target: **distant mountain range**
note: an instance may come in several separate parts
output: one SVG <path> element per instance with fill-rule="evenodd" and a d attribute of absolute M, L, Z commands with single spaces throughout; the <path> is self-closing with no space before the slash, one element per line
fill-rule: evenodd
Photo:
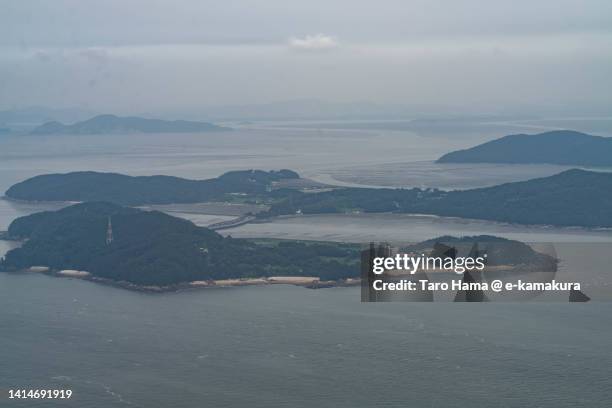
<path fill-rule="evenodd" d="M 376 103 L 367 101 L 338 102 L 316 99 L 293 99 L 266 103 L 259 103 L 236 105 L 186 107 L 179 109 L 165 109 L 161 111 L 145 111 L 129 112 L 131 116 L 148 117 L 171 117 L 199 121 L 209 121 L 230 120 L 234 121 L 265 120 L 279 120 L 283 121 L 320 119 L 321 120 L 365 120 L 369 119 L 384 120 L 438 116 L 456 118 L 456 114 L 469 116 L 472 120 L 495 120 L 500 115 L 477 115 L 469 109 L 462 111 L 461 107 L 433 105 Z M 24 107 L 0 111 L 0 124 L 4 123 L 9 128 L 20 131 L 30 130 L 46 122 L 57 121 L 63 123 L 73 123 L 86 120 L 100 113 L 99 111 L 77 108 Z M 503 121 L 520 118 L 526 119 L 525 115 L 514 116 L 502 115 Z"/>
<path fill-rule="evenodd" d="M 229 128 L 222 127 L 206 122 L 186 121 L 182 120 L 170 121 L 155 119 L 149 119 L 137 117 L 121 117 L 113 115 L 99 115 L 87 120 L 75 123 L 71 125 L 66 125 L 56 121 L 48 122 L 32 130 L 31 134 L 37 135 L 60 134 L 97 134 L 120 133 L 180 133 L 203 132 L 229 130 Z"/>
<path fill-rule="evenodd" d="M 437 163 L 495 163 L 528 164 L 542 163 L 564 165 L 593 166 L 612 166 L 612 138 L 591 135 L 575 131 L 565 130 L 558 130 L 533 135 L 519 134 L 506 136 L 468 149 L 456 151 L 446 154 L 438 159 Z"/>
<path fill-rule="evenodd" d="M 31 107 L 11 109 L 0 111 L 0 123 L 3 123 L 12 128 L 19 128 L 23 126 L 30 127 L 51 121 L 75 122 L 87 119 L 95 115 L 95 112 L 88 110 L 77 108 L 61 108 Z"/>

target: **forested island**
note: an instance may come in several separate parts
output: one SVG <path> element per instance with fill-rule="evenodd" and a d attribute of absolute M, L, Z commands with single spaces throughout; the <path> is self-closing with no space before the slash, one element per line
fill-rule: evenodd
<path fill-rule="evenodd" d="M 283 180 L 299 179 L 299 174 L 289 170 L 271 171 L 248 170 L 228 172 L 216 178 L 203 180 L 192 180 L 176 177 L 159 175 L 134 177 L 115 173 L 81 172 L 42 175 L 31 178 L 10 187 L 5 194 L 7 198 L 30 201 L 104 201 L 133 206 L 151 204 L 192 203 L 230 199 L 232 194 L 247 194 L 253 197 L 259 195 L 269 195 L 273 183 Z"/>
<path fill-rule="evenodd" d="M 219 126 L 205 122 L 178 120 L 170 121 L 158 119 L 150 119 L 138 117 L 123 117 L 107 114 L 105 115 L 99 115 L 87 120 L 68 125 L 55 121 L 45 123 L 32 130 L 30 134 L 37 135 L 70 134 L 79 135 L 125 133 L 191 133 L 230 130 L 229 128 Z"/>
<path fill-rule="evenodd" d="M 484 143 L 468 149 L 451 152 L 444 155 L 437 160 L 438 163 L 496 163 L 519 164 L 536 164 L 541 163 L 562 165 L 589 166 L 612 166 L 612 138 L 591 135 L 571 130 L 556 130 L 533 135 L 523 134 L 510 135 Z"/>
<path fill-rule="evenodd" d="M 359 246 L 348 244 L 287 241 L 258 242 L 222 236 L 204 227 L 199 227 L 188 221 L 155 211 L 144 211 L 103 202 L 92 202 L 74 205 L 54 212 L 42 212 L 16 219 L 9 225 L 8 236 L 12 239 L 24 240 L 23 245 L 8 252 L 0 265 L 0 270 L 9 271 L 21 270 L 41 264 L 55 271 L 64 270 L 86 271 L 96 277 L 142 285 L 166 286 L 184 282 L 239 278 L 255 278 L 273 276 L 315 276 L 325 280 L 336 280 L 359 275 Z"/>
<path fill-rule="evenodd" d="M 124 283 L 131 289 L 152 287 L 174 290 L 181 284 L 238 280 L 253 280 L 277 277 L 315 277 L 321 282 L 339 281 L 360 277 L 361 249 L 359 245 L 343 243 L 237 239 L 222 236 L 209 229 L 196 226 L 192 222 L 155 211 L 145 211 L 103 202 L 80 203 L 57 211 L 38 213 L 16 219 L 9 225 L 8 238 L 23 241 L 23 245 L 8 252 L 0 262 L 0 271 L 42 270 L 61 275 L 85 278 L 112 283 Z M 460 255 L 480 244 L 480 249 L 490 255 L 489 264 L 512 266 L 531 264 L 539 270 L 557 265 L 554 259 L 536 252 L 527 245 L 519 242 L 491 236 L 471 237 L 440 237 L 407 248 L 426 253 L 441 245 L 455 247 Z"/>
<path fill-rule="evenodd" d="M 132 177 L 118 174 L 86 172 L 37 176 L 12 186 L 6 193 L 7 198 L 34 201 L 104 201 L 133 206 L 149 204 L 190 203 L 213 201 L 265 202 L 270 208 L 256 215 L 260 219 L 283 215 L 368 212 L 375 213 L 385 212 L 427 214 L 525 224 L 540 224 L 561 226 L 612 227 L 612 173 L 572 169 L 552 176 L 476 189 L 447 191 L 415 188 L 409 189 L 335 188 L 319 192 L 305 192 L 296 188 L 274 188 L 276 183 L 301 180 L 296 172 L 285 170 L 267 172 L 256 170 L 229 172 L 215 179 L 203 180 L 190 180 L 166 176 Z"/>
<path fill-rule="evenodd" d="M 483 188 L 467 190 L 444 191 L 429 189 L 385 189 L 347 188 L 313 194 L 306 194 L 296 191 L 288 192 L 287 197 L 273 204 L 269 210 L 259 216 L 273 216 L 299 213 L 306 214 L 364 212 L 389 212 L 427 214 L 525 224 L 541 224 L 561 226 L 612 227 L 612 173 L 594 172 L 572 169 L 553 176 Z"/>
<path fill-rule="evenodd" d="M 464 257 L 469 256 L 473 257 L 487 255 L 487 266 L 510 266 L 515 271 L 556 271 L 559 262 L 553 255 L 538 252 L 523 242 L 489 235 L 456 237 L 452 236 L 444 236 L 438 237 L 407 246 L 403 251 L 418 253 L 443 254 L 449 251 L 444 251 L 451 248 L 457 257 Z"/>

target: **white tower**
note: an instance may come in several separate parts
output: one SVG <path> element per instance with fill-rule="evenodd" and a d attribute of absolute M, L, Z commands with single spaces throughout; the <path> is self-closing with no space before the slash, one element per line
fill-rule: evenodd
<path fill-rule="evenodd" d="M 113 234 L 112 227 L 111 218 L 109 215 L 108 220 L 108 222 L 106 240 L 106 244 L 109 245 L 113 242 Z"/>

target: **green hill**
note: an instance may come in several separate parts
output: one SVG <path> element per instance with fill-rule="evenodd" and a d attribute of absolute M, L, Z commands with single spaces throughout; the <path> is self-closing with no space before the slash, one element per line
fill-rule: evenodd
<path fill-rule="evenodd" d="M 8 238 L 23 240 L 23 245 L 8 252 L 0 262 L 0 271 L 15 271 L 41 265 L 47 266 L 53 271 L 66 269 L 88 271 L 95 277 L 141 285 L 168 286 L 192 281 L 279 276 L 315 276 L 325 280 L 336 280 L 359 276 L 361 254 L 359 245 L 335 243 L 237 239 L 222 236 L 207 228 L 199 227 L 188 221 L 155 211 L 144 211 L 103 202 L 92 202 L 74 205 L 52 212 L 43 212 L 16 219 L 9 227 Z M 458 248 L 460 256 L 465 256 L 476 243 L 492 257 L 493 264 L 531 264 L 549 267 L 556 265 L 554 259 L 537 253 L 523 243 L 495 237 L 485 236 L 455 238 L 446 236 L 427 241 L 412 247 L 419 250 L 442 244 Z M 112 231 L 111 240 L 107 240 L 109 224 Z"/>
<path fill-rule="evenodd" d="M 494 163 L 527 164 L 542 163 L 562 165 L 591 166 L 612 166 L 612 138 L 590 135 L 579 132 L 567 130 L 558 130 L 532 135 L 522 134 L 510 135 L 467 149 L 448 153 L 438 159 L 437 163 Z"/>
<path fill-rule="evenodd" d="M 299 179 L 299 174 L 289 170 L 272 171 L 248 170 L 228 172 L 217 178 L 204 180 L 192 180 L 168 176 L 146 176 L 134 177 L 115 173 L 75 172 L 64 174 L 52 174 L 36 176 L 14 185 L 7 190 L 5 194 L 8 198 L 31 201 L 106 201 L 126 205 L 189 203 L 223 199 L 225 195 L 233 193 L 256 194 L 266 193 L 274 182 L 286 179 Z"/>
<path fill-rule="evenodd" d="M 563 226 L 612 227 L 612 173 L 594 172 L 572 169 L 553 176 L 477 189 L 450 191 L 411 189 L 381 189 L 349 188 L 314 194 L 302 194 L 294 191 L 286 198 L 273 205 L 265 215 L 277 215 L 301 213 L 307 214 L 326 213 L 339 213 L 359 211 L 368 212 L 390 212 L 428 214 L 490 220 L 524 224 L 542 224 Z"/>
<path fill-rule="evenodd" d="M 271 204 L 269 211 L 257 215 L 263 217 L 301 213 L 310 214 L 359 212 L 388 212 L 430 214 L 525 224 L 541 224 L 563 226 L 612 227 L 612 173 L 572 169 L 553 176 L 477 189 L 449 191 L 416 188 L 403 189 L 339 188 L 323 192 L 305 193 L 295 189 L 271 189 L 274 184 L 282 180 L 299 178 L 298 173 L 288 170 L 266 172 L 253 170 L 230 172 L 214 179 L 204 180 L 190 180 L 166 176 L 132 177 L 118 174 L 86 172 L 37 176 L 12 186 L 5 194 L 10 198 L 35 201 L 107 201 L 129 206 L 149 204 L 188 203 L 211 201 L 254 200 L 262 199 Z"/>
<path fill-rule="evenodd" d="M 273 244 L 258 244 L 248 240 L 224 237 L 207 228 L 199 227 L 188 221 L 154 211 L 143 211 L 102 202 L 92 202 L 71 206 L 55 212 L 43 212 L 16 219 L 9 227 L 8 233 L 11 238 L 25 240 L 22 247 L 9 251 L 0 265 L 0 270 L 20 270 L 35 265 L 47 265 L 53 270 L 71 269 L 88 271 L 95 276 L 117 281 L 125 281 L 141 285 L 168 285 L 197 280 L 276 276 L 318 276 L 325 280 L 334 280 L 358 275 L 359 248 L 352 245 L 316 243 L 284 242 Z M 107 228 L 111 220 L 113 241 L 107 244 Z"/>

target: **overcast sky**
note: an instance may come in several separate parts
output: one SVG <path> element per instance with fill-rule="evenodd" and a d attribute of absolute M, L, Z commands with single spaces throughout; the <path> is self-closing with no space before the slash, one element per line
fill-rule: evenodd
<path fill-rule="evenodd" d="M 118 0 L 32 0 L 0 1 L 0 109 L 25 106 L 80 107 L 116 113 L 191 111 L 214 105 L 262 103 L 291 99 L 314 98 L 336 101 L 370 101 L 386 104 L 468 106 L 475 111 L 574 107 L 599 114 L 612 106 L 612 0 L 400 0 L 396 1 L 324 0 L 226 0 L 140 1 Z"/>

